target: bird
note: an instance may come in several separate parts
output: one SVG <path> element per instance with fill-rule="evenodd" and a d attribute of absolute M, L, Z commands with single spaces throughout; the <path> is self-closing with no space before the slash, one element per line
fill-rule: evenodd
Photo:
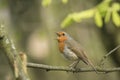
<path fill-rule="evenodd" d="M 81 61 L 82 61 L 86 64 L 91 66 L 95 71 L 97 74 L 97 71 L 93 64 L 88 57 L 85 51 L 84 49 L 83 51 L 83 49 L 78 42 L 73 39 L 70 35 L 63 31 L 58 31 L 60 32 L 56 32 L 57 36 L 58 46 L 59 50 L 64 56 L 66 58 L 71 61 L 73 61 L 73 63 L 69 66 L 75 68 L 76 68 L 76 67 L 80 60 Z"/>

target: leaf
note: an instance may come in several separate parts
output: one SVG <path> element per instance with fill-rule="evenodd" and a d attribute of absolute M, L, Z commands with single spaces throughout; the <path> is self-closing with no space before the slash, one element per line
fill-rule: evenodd
<path fill-rule="evenodd" d="M 84 19 L 93 17 L 94 13 L 94 9 L 89 9 L 91 10 L 87 10 L 79 13 L 73 13 L 68 15 L 64 20 L 61 25 L 62 28 L 64 28 L 68 26 L 74 22 L 75 20 L 75 22 L 79 22 L 79 23 Z"/>
<path fill-rule="evenodd" d="M 97 26 L 101 28 L 103 25 L 102 17 L 99 11 L 96 11 L 95 14 L 94 19 Z"/>
<path fill-rule="evenodd" d="M 68 1 L 69 0 L 62 0 L 62 1 L 65 5 Z"/>
<path fill-rule="evenodd" d="M 113 3 L 112 5 L 112 9 L 116 11 L 119 11 L 120 9 L 120 4 L 118 3 Z"/>
<path fill-rule="evenodd" d="M 80 15 L 77 13 L 73 13 L 72 15 L 72 19 L 76 22 L 80 22 L 81 20 L 81 15 Z"/>
<path fill-rule="evenodd" d="M 68 27 L 69 25 L 73 23 L 73 19 L 71 14 L 69 14 L 63 21 L 61 24 L 61 27 L 64 28 Z"/>
<path fill-rule="evenodd" d="M 112 20 L 114 24 L 118 27 L 120 27 L 120 15 L 116 12 L 118 11 L 113 11 L 112 14 Z"/>
<path fill-rule="evenodd" d="M 111 9 L 108 9 L 105 16 L 105 23 L 108 23 L 110 21 L 111 13 Z"/>
<path fill-rule="evenodd" d="M 98 11 L 102 14 L 100 15 L 104 17 L 106 13 L 106 11 L 107 11 L 112 0 L 105 0 L 103 1 L 98 5 L 97 6 Z"/>
<path fill-rule="evenodd" d="M 42 0 L 42 6 L 46 7 L 51 4 L 52 0 Z"/>
<path fill-rule="evenodd" d="M 83 11 L 79 13 L 73 13 L 73 15 L 72 16 L 74 21 L 79 22 L 84 19 L 93 17 L 94 13 L 94 9 L 90 9 L 90 10 Z"/>

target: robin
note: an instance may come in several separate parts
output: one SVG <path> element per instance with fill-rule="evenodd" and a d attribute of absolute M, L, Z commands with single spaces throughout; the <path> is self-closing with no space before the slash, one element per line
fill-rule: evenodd
<path fill-rule="evenodd" d="M 58 37 L 57 37 L 59 49 L 60 51 L 65 57 L 66 58 L 69 60 L 74 61 L 70 66 L 76 68 L 76 67 L 80 60 L 82 60 L 85 64 L 90 65 L 97 73 L 97 71 L 92 63 L 88 58 L 85 51 L 81 48 L 83 47 L 79 47 L 81 46 L 71 37 L 65 32 L 61 31 L 62 32 L 58 32 L 56 33 Z"/>

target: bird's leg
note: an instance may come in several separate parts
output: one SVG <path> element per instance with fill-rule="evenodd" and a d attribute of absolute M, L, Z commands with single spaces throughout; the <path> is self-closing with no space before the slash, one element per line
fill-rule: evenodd
<path fill-rule="evenodd" d="M 74 68 L 76 68 L 79 62 L 79 60 L 77 60 L 74 66 Z"/>
<path fill-rule="evenodd" d="M 78 61 L 74 61 L 72 64 L 68 65 L 73 68 L 77 68 L 76 67 L 79 62 L 79 60 L 76 60 Z"/>
<path fill-rule="evenodd" d="M 68 66 L 72 68 L 75 63 L 77 62 L 75 60 L 73 63 Z"/>

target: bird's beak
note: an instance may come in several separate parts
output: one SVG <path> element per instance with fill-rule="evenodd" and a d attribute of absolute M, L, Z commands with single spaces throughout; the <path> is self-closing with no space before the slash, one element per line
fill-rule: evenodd
<path fill-rule="evenodd" d="M 56 33 L 59 37 L 59 33 L 57 32 Z"/>
<path fill-rule="evenodd" d="M 57 32 L 55 32 L 57 36 L 59 36 L 59 33 Z M 58 37 L 57 38 L 54 40 L 58 40 Z"/>

